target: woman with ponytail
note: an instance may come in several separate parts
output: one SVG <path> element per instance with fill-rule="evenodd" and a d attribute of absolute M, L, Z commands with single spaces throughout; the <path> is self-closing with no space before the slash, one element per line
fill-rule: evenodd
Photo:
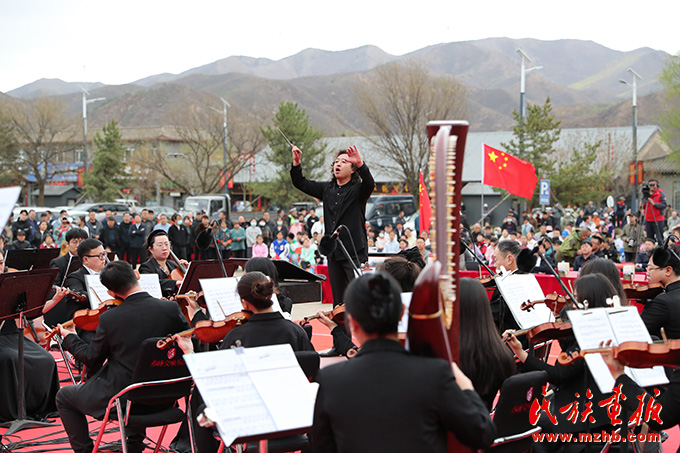
<path fill-rule="evenodd" d="M 238 345 L 246 347 L 253 347 L 289 343 L 294 351 L 313 351 L 314 349 L 304 329 L 297 324 L 285 319 L 280 312 L 274 311 L 273 306 L 272 296 L 276 291 L 274 281 L 263 273 L 258 271 L 245 273 L 240 279 L 237 285 L 237 290 L 244 310 L 253 312 L 253 316 L 244 324 L 233 329 L 225 338 L 221 347 L 223 349 Z"/>

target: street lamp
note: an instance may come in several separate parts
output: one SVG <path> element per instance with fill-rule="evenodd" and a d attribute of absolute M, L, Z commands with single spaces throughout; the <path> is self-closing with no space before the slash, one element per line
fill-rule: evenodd
<path fill-rule="evenodd" d="M 232 106 L 224 99 L 221 96 L 220 98 L 223 104 L 223 108 L 222 112 L 223 114 L 223 132 L 224 136 L 223 145 L 223 163 L 225 183 L 224 189 L 225 193 L 228 193 L 227 180 L 226 170 L 228 161 L 228 139 L 227 116 L 227 108 Z M 211 109 L 219 113 L 221 112 L 218 109 L 211 107 Z"/>
<path fill-rule="evenodd" d="M 525 68 L 525 63 L 531 63 L 532 59 L 521 49 L 519 48 L 515 50 L 521 56 L 521 66 L 520 89 L 520 116 L 523 121 L 526 115 L 525 100 L 525 81 L 526 73 L 530 72 L 534 70 L 542 69 L 542 66 L 537 66 L 529 68 Z"/>
<path fill-rule="evenodd" d="M 83 162 L 84 163 L 83 170 L 83 174 L 87 172 L 88 165 L 87 142 L 87 104 L 105 100 L 105 97 L 97 98 L 88 100 L 87 97 L 89 93 L 85 88 L 81 87 L 83 94 L 82 100 L 83 122 Z"/>
<path fill-rule="evenodd" d="M 633 77 L 632 83 L 626 82 L 628 81 L 619 78 L 619 82 L 628 85 L 632 85 L 632 111 L 633 115 L 632 132 L 632 146 L 633 150 L 634 172 L 632 203 L 633 209 L 636 209 L 637 203 L 638 168 L 637 153 L 638 149 L 637 148 L 637 81 L 643 78 L 635 71 L 631 68 L 626 69 Z"/>

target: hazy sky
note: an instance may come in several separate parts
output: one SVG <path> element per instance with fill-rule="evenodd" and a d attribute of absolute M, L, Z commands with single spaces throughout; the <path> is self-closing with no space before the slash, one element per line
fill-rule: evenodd
<path fill-rule="evenodd" d="M 680 9 L 679 0 L 618 1 L 604 0 L 553 1 L 549 0 L 423 1 L 299 1 L 163 0 L 121 0 L 104 2 L 96 0 L 4 0 L 0 5 L 0 91 L 5 92 L 41 78 L 59 78 L 69 82 L 82 81 L 121 84 L 163 72 L 177 73 L 233 55 L 271 58 L 277 60 L 311 47 L 327 50 L 345 50 L 368 44 L 376 45 L 391 54 L 400 55 L 429 45 L 494 37 L 591 40 L 613 49 L 625 51 L 647 46 L 677 55 L 680 50 L 680 33 L 677 26 Z"/>

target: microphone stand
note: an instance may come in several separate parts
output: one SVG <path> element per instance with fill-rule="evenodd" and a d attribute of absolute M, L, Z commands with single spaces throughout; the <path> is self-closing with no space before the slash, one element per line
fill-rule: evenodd
<path fill-rule="evenodd" d="M 222 275 L 223 273 L 223 278 L 228 278 L 227 274 L 218 245 L 218 243 L 216 237 L 212 232 L 212 227 L 210 230 L 210 235 L 211 235 L 217 256 L 217 260 L 219 261 L 221 267 Z"/>
<path fill-rule="evenodd" d="M 338 235 L 336 239 L 344 255 L 351 265 L 356 277 L 361 277 L 362 274 L 351 257 L 344 244 Z"/>
<path fill-rule="evenodd" d="M 680 261 L 680 257 L 676 252 L 673 247 L 669 246 L 670 239 L 673 238 L 674 242 L 680 242 L 680 238 L 679 238 L 675 235 L 671 233 L 667 238 L 666 241 L 665 248 L 671 252 L 675 257 L 679 261 Z"/>
<path fill-rule="evenodd" d="M 477 262 L 487 270 L 492 277 L 496 277 L 496 273 L 491 270 L 477 255 L 474 251 L 470 249 L 468 245 L 464 242 L 466 241 L 461 241 L 461 243 L 468 252 L 470 252 Z"/>
<path fill-rule="evenodd" d="M 556 278 L 560 285 L 563 291 L 572 301 L 580 310 L 586 308 L 579 302 L 577 300 L 573 294 L 569 290 L 559 276 L 555 270 L 551 265 L 546 266 L 550 269 L 552 275 Z M 538 250 L 534 253 L 538 254 L 542 261 L 548 262 L 543 254 Z"/>

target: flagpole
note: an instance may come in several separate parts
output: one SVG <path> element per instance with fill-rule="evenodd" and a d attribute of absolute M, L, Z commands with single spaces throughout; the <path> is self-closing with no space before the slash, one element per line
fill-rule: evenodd
<path fill-rule="evenodd" d="M 482 144 L 481 163 L 481 176 L 482 174 L 481 181 L 481 219 L 482 217 L 481 225 L 484 226 L 484 220 L 485 216 L 484 209 L 484 144 Z"/>

